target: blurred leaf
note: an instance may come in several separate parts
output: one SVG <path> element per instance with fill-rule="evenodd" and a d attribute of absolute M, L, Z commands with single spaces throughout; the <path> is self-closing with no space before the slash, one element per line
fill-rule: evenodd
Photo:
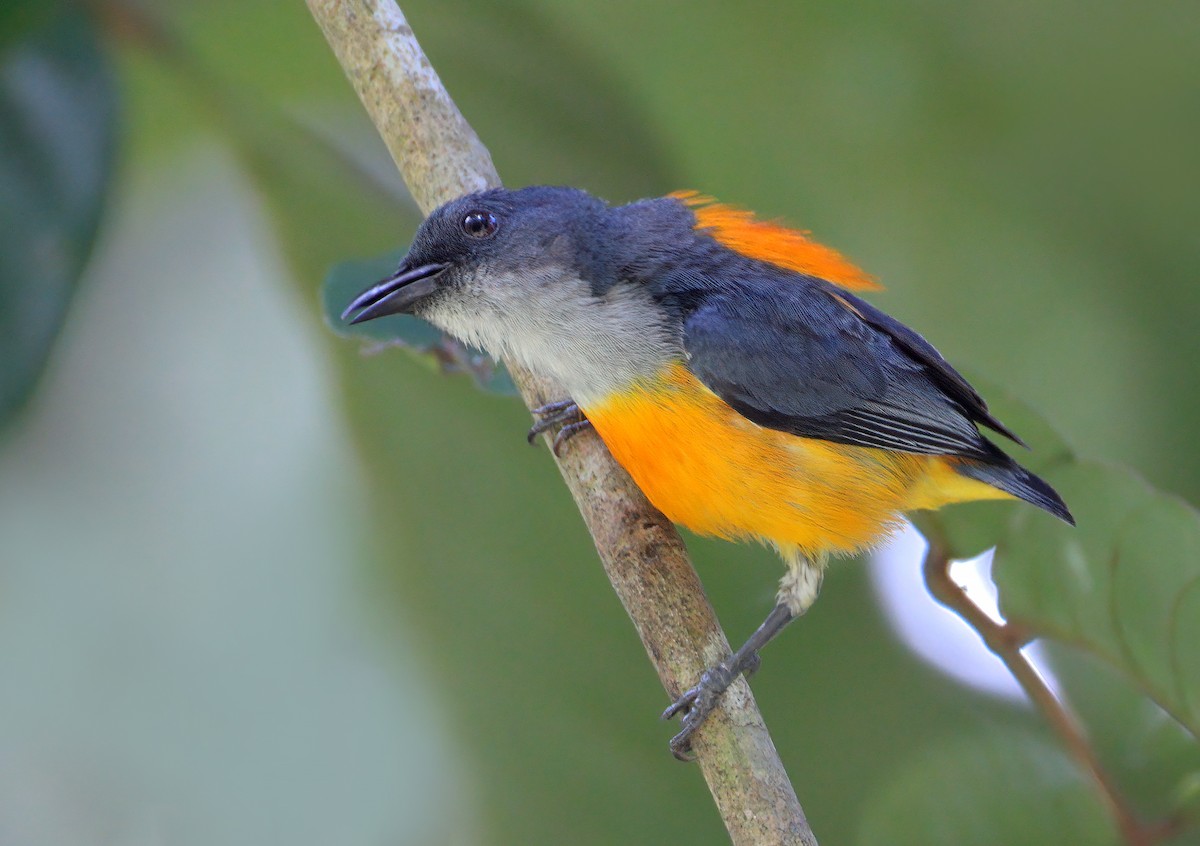
<path fill-rule="evenodd" d="M 1130 665 L 1154 687 L 1179 701 L 1179 710 L 1188 714 L 1194 732 L 1200 727 L 1200 692 L 1196 671 L 1200 666 L 1200 641 L 1186 639 L 1190 627 L 1194 633 L 1199 617 L 1200 606 L 1188 602 L 1200 581 L 1200 514 L 1181 500 L 1159 494 L 1151 505 L 1134 514 L 1121 531 L 1116 552 L 1107 571 L 1112 581 L 1114 622 Z"/>
<path fill-rule="evenodd" d="M 1187 730 L 1146 697 L 1136 682 L 1099 657 L 1069 646 L 1046 640 L 1043 654 L 1048 658 L 1053 678 L 1088 730 L 1088 735 L 1099 757 L 1124 794 L 1145 819 L 1166 819 L 1176 815 L 1200 776 L 1200 748 Z"/>
<path fill-rule="evenodd" d="M 1186 710 L 1193 714 L 1200 712 L 1200 661 L 1196 657 L 1196 645 L 1200 643 L 1200 580 L 1194 580 L 1180 591 L 1171 613 L 1172 623 L 1170 633 L 1174 648 L 1172 658 L 1176 667 Z"/>
<path fill-rule="evenodd" d="M 26 33 L 21 40 L 7 44 L 0 56 L 0 247 L 0 425 L 7 420 L 29 395 L 43 366 L 92 247 L 113 167 L 116 141 L 117 97 L 114 81 L 89 19 L 77 12 Z"/>
<path fill-rule="evenodd" d="M 993 846 L 997 844 L 1054 844 L 1117 844 L 1117 837 L 1100 802 L 1073 764 L 1057 749 L 1025 733 L 1005 728 L 935 744 L 893 773 L 890 781 L 865 809 L 858 839 L 859 846 Z"/>
<path fill-rule="evenodd" d="M 406 253 L 405 248 L 371 259 L 349 260 L 336 263 L 326 275 L 322 291 L 323 312 L 327 325 L 338 335 L 345 338 L 356 338 L 382 344 L 391 343 L 423 350 L 436 343 L 442 333 L 435 327 L 409 315 L 393 315 L 354 325 L 349 324 L 341 318 L 342 311 L 357 295 L 394 271 Z"/>
<path fill-rule="evenodd" d="M 1187 598 L 1200 576 L 1200 514 L 1180 500 L 1157 492 L 1131 472 L 1081 460 L 1058 469 L 1052 481 L 1073 508 L 1079 522 L 1079 530 L 1057 525 L 1024 511 L 1016 514 L 1002 542 L 996 575 L 1004 615 L 1043 634 L 1088 648 L 1130 675 L 1160 705 L 1196 734 L 1200 729 L 1200 712 L 1197 708 L 1196 664 L 1200 657 L 1194 642 L 1180 639 L 1195 631 L 1197 606 Z"/>
<path fill-rule="evenodd" d="M 1005 617 L 1044 635 L 1087 648 L 1130 675 L 1155 701 L 1195 733 L 1200 732 L 1200 657 L 1194 636 L 1200 627 L 1200 603 L 1194 598 L 1200 578 L 1200 513 L 1181 500 L 1158 492 L 1132 471 L 1078 459 L 1043 421 L 999 391 L 989 388 L 985 393 L 996 400 L 992 409 L 1035 447 L 1032 455 L 1016 457 L 1032 470 L 1046 477 L 1062 496 L 1078 521 L 1072 528 L 1023 503 L 978 503 L 917 517 L 922 532 L 939 539 L 955 559 L 969 558 L 992 546 L 998 547 L 995 576 Z"/>
<path fill-rule="evenodd" d="M 358 294 L 392 272 L 403 257 L 405 251 L 397 251 L 375 259 L 339 262 L 331 269 L 326 278 L 322 293 L 325 320 L 332 330 L 343 337 L 356 338 L 370 342 L 368 349 L 374 352 L 394 346 L 405 348 L 421 356 L 445 373 L 468 373 L 482 389 L 515 396 L 516 388 L 505 368 L 486 354 L 447 335 L 428 323 L 410 315 L 391 315 L 352 325 L 342 319 L 341 314 L 348 303 Z"/>

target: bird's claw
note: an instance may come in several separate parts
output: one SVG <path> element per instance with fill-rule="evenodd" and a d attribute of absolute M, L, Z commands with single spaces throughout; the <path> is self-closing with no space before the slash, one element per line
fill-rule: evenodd
<path fill-rule="evenodd" d="M 532 409 L 532 414 L 539 418 L 530 429 L 527 435 L 527 441 L 532 445 L 537 436 L 557 426 L 561 427 L 556 434 L 552 444 L 552 451 L 556 457 L 560 455 L 561 447 L 572 437 L 592 427 L 580 408 L 573 400 L 568 399 L 551 403 Z"/>
<path fill-rule="evenodd" d="M 739 673 L 723 662 L 705 671 L 697 685 L 681 694 L 662 714 L 662 719 L 670 719 L 682 713 L 681 729 L 670 741 L 670 748 L 674 757 L 681 761 L 688 762 L 695 759 L 691 751 L 691 742 L 694 735 L 716 707 L 722 695 Z M 757 670 L 757 660 L 753 666 Z"/>

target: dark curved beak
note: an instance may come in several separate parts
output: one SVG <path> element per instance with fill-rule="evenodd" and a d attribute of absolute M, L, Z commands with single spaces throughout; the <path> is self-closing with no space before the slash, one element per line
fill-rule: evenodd
<path fill-rule="evenodd" d="M 387 315 L 408 313 L 414 304 L 435 291 L 437 287 L 436 279 L 449 265 L 445 263 L 431 263 L 412 268 L 402 265 L 394 275 L 385 279 L 358 295 L 342 314 L 342 320 L 346 320 L 353 312 L 359 312 L 349 323 L 356 324 Z"/>

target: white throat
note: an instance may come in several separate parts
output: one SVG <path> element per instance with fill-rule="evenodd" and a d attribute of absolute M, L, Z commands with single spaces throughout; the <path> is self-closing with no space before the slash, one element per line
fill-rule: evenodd
<path fill-rule="evenodd" d="M 555 379 L 584 409 L 635 382 L 653 376 L 667 364 L 683 356 L 681 340 L 667 326 L 661 307 L 636 286 L 617 284 L 602 298 L 592 296 L 588 283 L 578 278 L 563 278 L 549 270 L 530 269 L 520 275 L 491 275 L 485 280 L 470 280 L 452 295 L 430 305 L 422 316 L 443 330 L 500 358 L 516 361 L 532 371 Z"/>

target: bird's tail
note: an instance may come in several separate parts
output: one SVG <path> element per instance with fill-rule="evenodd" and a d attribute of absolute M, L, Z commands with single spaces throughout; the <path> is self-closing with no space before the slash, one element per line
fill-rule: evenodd
<path fill-rule="evenodd" d="M 1066 504 L 1055 490 L 1044 480 L 1024 468 L 997 448 L 993 458 L 986 460 L 965 459 L 956 463 L 955 469 L 962 475 L 985 483 L 1041 508 L 1073 526 L 1075 521 Z"/>

